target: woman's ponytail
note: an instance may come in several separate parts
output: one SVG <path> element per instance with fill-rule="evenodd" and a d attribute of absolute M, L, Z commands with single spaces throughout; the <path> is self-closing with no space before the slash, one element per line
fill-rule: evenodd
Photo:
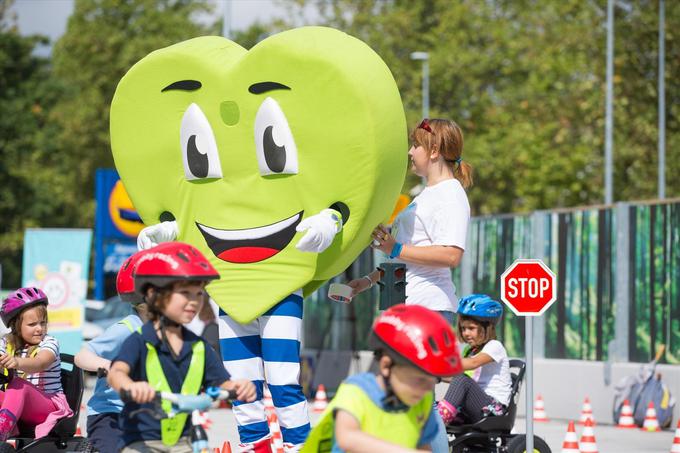
<path fill-rule="evenodd" d="M 454 163 L 454 176 L 461 184 L 465 190 L 473 185 L 473 167 L 468 163 L 464 161 L 460 161 L 459 163 Z"/>

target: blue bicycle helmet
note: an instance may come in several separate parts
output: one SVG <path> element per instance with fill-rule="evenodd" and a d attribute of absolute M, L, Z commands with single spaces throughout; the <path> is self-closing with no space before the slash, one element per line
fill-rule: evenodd
<path fill-rule="evenodd" d="M 458 314 L 472 318 L 482 322 L 490 322 L 496 325 L 501 318 L 503 313 L 503 308 L 502 304 L 492 299 L 488 295 L 480 294 L 472 294 L 460 299 L 457 312 Z"/>

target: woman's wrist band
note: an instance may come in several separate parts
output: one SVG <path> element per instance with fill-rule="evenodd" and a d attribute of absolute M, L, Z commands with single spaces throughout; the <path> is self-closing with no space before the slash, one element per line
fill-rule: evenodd
<path fill-rule="evenodd" d="M 369 288 L 371 288 L 374 284 L 374 283 L 370 277 L 369 275 L 366 275 L 362 277 L 366 279 L 369 281 Z"/>
<path fill-rule="evenodd" d="M 395 243 L 389 256 L 389 258 L 393 259 L 399 257 L 403 248 L 403 244 L 396 242 Z"/>

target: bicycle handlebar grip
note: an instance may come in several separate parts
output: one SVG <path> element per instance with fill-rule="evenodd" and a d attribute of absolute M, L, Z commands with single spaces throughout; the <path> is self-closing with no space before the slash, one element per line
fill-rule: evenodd
<path fill-rule="evenodd" d="M 133 402 L 131 391 L 127 389 L 121 389 L 120 394 L 121 399 L 124 403 L 128 403 Z"/>

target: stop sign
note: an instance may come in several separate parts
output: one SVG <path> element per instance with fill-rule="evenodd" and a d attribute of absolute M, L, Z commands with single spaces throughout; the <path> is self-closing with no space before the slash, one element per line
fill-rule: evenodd
<path fill-rule="evenodd" d="M 512 310 L 517 316 L 538 316 L 543 314 L 556 299 L 557 284 L 555 274 L 539 259 L 518 259 L 510 266 L 506 270 L 501 277 L 501 298 Z"/>

